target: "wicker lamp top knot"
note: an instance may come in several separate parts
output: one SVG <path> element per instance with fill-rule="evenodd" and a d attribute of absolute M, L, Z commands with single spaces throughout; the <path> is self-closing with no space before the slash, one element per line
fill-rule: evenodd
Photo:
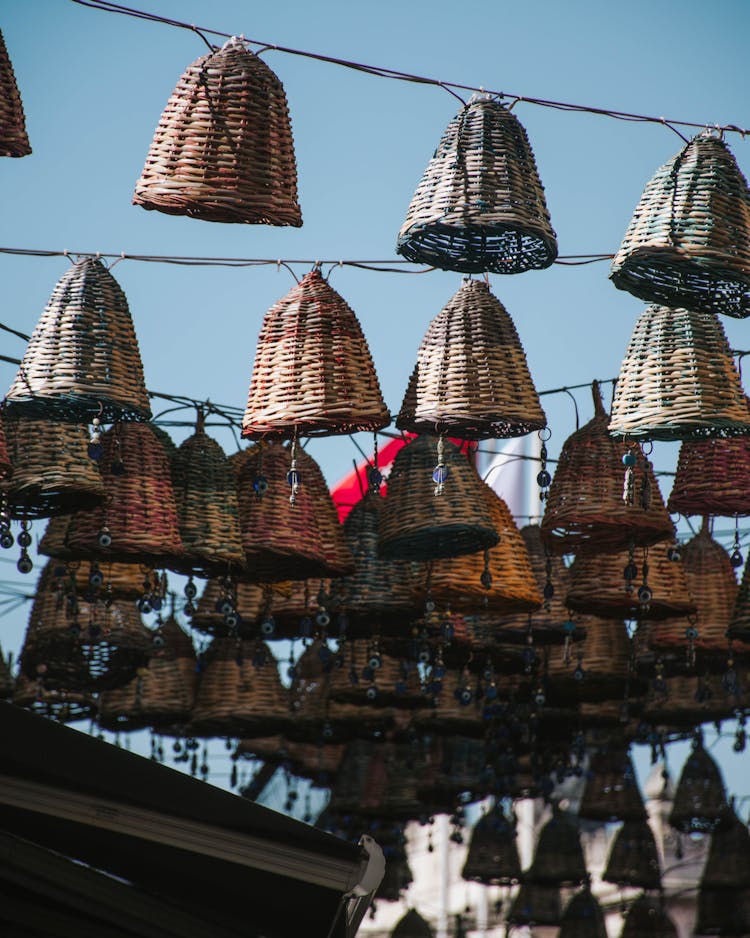
<path fill-rule="evenodd" d="M 746 484 L 750 475 L 750 439 L 746 435 L 734 438 L 716 438 L 686 441 L 681 445 L 674 482 L 668 502 L 669 511 L 687 516 L 694 515 L 729 516 L 750 514 L 750 487 Z"/>
<path fill-rule="evenodd" d="M 182 74 L 161 116 L 140 177 L 135 188 L 133 203 L 149 209 L 211 221 L 300 227 L 302 222 L 297 193 L 297 174 L 291 126 L 285 92 L 279 79 L 264 61 L 246 48 L 241 41 L 233 37 L 221 49 L 198 58 Z"/>
<path fill-rule="evenodd" d="M 604 915 L 600 905 L 587 886 L 571 899 L 564 911 L 562 916 L 558 938 L 607 938 Z"/>
<path fill-rule="evenodd" d="M 2 33 L 0 31 L 0 156 L 22 157 L 32 153 L 26 130 L 24 111 L 13 68 Z"/>
<path fill-rule="evenodd" d="M 750 414 L 740 380 L 723 327 L 714 313 L 652 305 L 644 310 L 635 326 L 616 384 L 609 433 L 617 439 L 670 440 L 704 439 L 709 437 L 747 435 L 750 431 Z"/>
<path fill-rule="evenodd" d="M 612 266 L 611 278 L 615 285 L 644 300 L 742 318 L 750 315 L 750 193 L 746 181 L 726 143 L 709 132 L 694 138 L 673 158 L 658 170 L 646 186 Z"/>
<path fill-rule="evenodd" d="M 621 886 L 648 889 L 658 889 L 661 885 L 661 874 L 657 847 L 653 833 L 647 821 L 643 820 L 626 820 L 619 829 L 612 844 L 602 879 Z"/>
<path fill-rule="evenodd" d="M 525 129 L 507 107 L 489 96 L 475 96 L 450 122 L 414 194 L 398 237 L 397 251 L 407 259 L 448 270 L 471 272 L 489 271 L 512 274 L 550 266 L 557 256 L 557 244 L 533 153 Z"/>
<path fill-rule="evenodd" d="M 30 415 L 85 423 L 96 416 L 104 422 L 148 419 L 151 414 L 137 341 L 125 294 L 110 272 L 97 258 L 81 258 L 63 274 L 55 287 L 49 302 L 31 336 L 16 376 L 7 395 L 9 412 L 16 410 Z"/>
<path fill-rule="evenodd" d="M 716 763 L 706 751 L 700 741 L 696 742 L 683 767 L 676 789 L 671 811 L 668 819 L 671 826 L 684 833 L 702 833 L 711 832 L 728 825 L 729 819 L 725 788 L 721 772 Z"/>
<path fill-rule="evenodd" d="M 433 934 L 432 929 L 426 920 L 414 909 L 410 909 L 397 923 L 391 933 L 391 938 L 432 938 Z"/>
<path fill-rule="evenodd" d="M 257 438 L 344 434 L 365 430 L 376 431 L 390 423 L 390 415 L 384 402 L 368 346 L 356 315 L 343 298 L 331 288 L 317 267 L 309 273 L 266 313 L 259 336 L 242 432 L 245 437 Z"/>
<path fill-rule="evenodd" d="M 641 895 L 632 904 L 625 915 L 620 938 L 678 938 L 677 928 L 664 910 L 662 901 L 658 896 Z"/>
<path fill-rule="evenodd" d="M 396 423 L 399 428 L 414 432 L 448 433 L 462 439 L 505 438 L 520 436 L 545 427 L 547 422 L 529 371 L 524 350 L 512 319 L 484 281 L 466 280 L 459 290 L 431 322 L 419 348 L 417 359 Z"/>
<path fill-rule="evenodd" d="M 397 453 L 388 481 L 388 491 L 381 514 L 379 549 L 382 556 L 389 559 L 426 560 L 472 553 L 495 546 L 499 541 L 499 536 L 493 525 L 483 485 L 476 471 L 452 442 L 444 440 L 444 463 L 448 473 L 444 494 L 436 496 L 432 475 L 437 459 L 437 439 L 424 435 L 412 441 Z"/>

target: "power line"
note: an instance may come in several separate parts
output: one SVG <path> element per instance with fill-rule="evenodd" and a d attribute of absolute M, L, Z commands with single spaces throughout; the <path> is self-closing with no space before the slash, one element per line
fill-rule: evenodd
<path fill-rule="evenodd" d="M 339 66 L 374 76 L 442 88 L 465 103 L 459 92 L 485 93 L 498 98 L 510 100 L 511 105 L 522 102 L 543 107 L 572 112 L 592 114 L 625 121 L 651 123 L 665 126 L 686 140 L 675 126 L 702 129 L 710 128 L 722 132 L 734 132 L 744 136 L 750 132 L 734 124 L 720 125 L 645 115 L 612 109 L 532 97 L 423 76 L 386 67 L 367 64 L 314 52 L 296 49 L 239 35 L 239 39 L 249 45 L 258 47 L 258 54 L 267 51 L 275 51 Z M 199 35 L 210 48 L 214 48 L 204 34 L 220 37 L 224 39 L 235 38 L 233 34 L 158 15 L 105 0 L 71 0 L 76 4 L 106 12 L 115 13 L 188 30 Z"/>

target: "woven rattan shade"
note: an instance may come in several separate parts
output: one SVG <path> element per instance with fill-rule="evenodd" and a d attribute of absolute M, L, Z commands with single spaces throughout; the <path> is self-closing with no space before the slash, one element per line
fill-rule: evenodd
<path fill-rule="evenodd" d="M 291 127 L 284 88 L 272 69 L 234 37 L 223 48 L 197 59 L 182 74 L 160 118 L 142 173 L 136 185 L 133 202 L 146 208 L 211 221 L 300 227 L 302 223 L 297 197 L 297 175 Z"/>
<path fill-rule="evenodd" d="M 717 722 L 730 718 L 735 714 L 737 703 L 736 698 L 728 694 L 719 679 L 675 674 L 669 677 L 666 683 L 666 690 L 651 687 L 645 699 L 642 719 L 644 723 L 678 729 L 682 731 L 695 727 L 702 723 Z"/>
<path fill-rule="evenodd" d="M 630 667 L 631 646 L 626 627 L 622 621 L 611 619 L 586 618 L 582 622 L 586 628 L 585 639 L 571 650 L 569 664 L 560 655 L 550 659 L 547 674 L 548 697 L 551 704 L 573 702 L 621 699 L 629 684 L 635 684 Z"/>
<path fill-rule="evenodd" d="M 398 237 L 397 251 L 407 259 L 448 270 L 475 272 L 517 273 L 551 266 L 557 255 L 557 245 L 533 153 L 524 128 L 510 110 L 489 96 L 475 96 L 450 122 L 414 194 Z"/>
<path fill-rule="evenodd" d="M 473 828 L 466 859 L 461 875 L 463 879 L 482 883 L 486 885 L 507 885 L 521 881 L 521 869 L 516 842 L 516 833 L 514 824 L 499 810 L 493 810 L 483 815 Z"/>
<path fill-rule="evenodd" d="M 439 681 L 440 687 L 439 691 L 434 691 L 432 698 L 426 697 L 427 707 L 416 711 L 414 717 L 414 725 L 424 731 L 442 735 L 464 735 L 468 737 L 483 737 L 488 726 L 483 718 L 483 708 L 477 697 L 478 679 L 473 675 L 449 668 Z"/>
<path fill-rule="evenodd" d="M 334 667 L 330 673 L 329 698 L 366 707 L 379 706 L 417 707 L 427 706 L 428 702 L 421 691 L 418 672 L 414 664 L 410 667 L 393 657 L 377 653 L 369 641 L 361 639 L 346 642 L 341 649 L 341 667 Z"/>
<path fill-rule="evenodd" d="M 730 516 L 750 514 L 750 487 L 746 484 L 750 475 L 750 438 L 743 436 L 734 438 L 719 438 L 684 442 L 680 449 L 675 478 L 668 502 L 669 511 L 687 516 L 694 515 Z"/>
<path fill-rule="evenodd" d="M 234 457 L 234 464 L 237 475 L 241 532 L 248 565 L 247 577 L 263 582 L 343 575 L 353 572 L 354 562 L 344 540 L 342 527 L 323 476 L 316 462 L 300 447 L 297 451 L 297 467 L 301 481 L 294 505 L 290 505 L 289 486 L 286 480 L 291 461 L 290 450 L 278 443 L 261 443 Z M 259 498 L 256 489 L 260 480 L 268 484 L 265 493 Z"/>
<path fill-rule="evenodd" d="M 668 818 L 669 824 L 684 833 L 703 832 L 712 831 L 728 825 L 729 819 L 724 782 L 719 768 L 700 742 L 696 742 L 684 765 L 676 788 L 671 811 Z"/>
<path fill-rule="evenodd" d="M 722 325 L 714 313 L 652 305 L 647 307 L 638 319 L 630 340 L 615 389 L 609 432 L 616 438 L 651 440 L 681 440 L 723 436 L 745 435 L 750 433 L 750 412 Z"/>
<path fill-rule="evenodd" d="M 174 459 L 172 477 L 182 543 L 189 562 L 199 570 L 209 573 L 220 570 L 225 573 L 244 566 L 245 559 L 241 541 L 237 492 L 235 476 L 220 445 L 204 432 L 201 419 L 195 433 L 181 444 Z"/>
<path fill-rule="evenodd" d="M 598 820 L 607 822 L 617 820 L 646 821 L 646 812 L 631 759 L 626 750 L 614 746 L 595 751 L 591 756 L 586 776 L 586 782 L 578 813 L 580 817 L 590 820 Z"/>
<path fill-rule="evenodd" d="M 746 562 L 727 634 L 732 639 L 750 643 L 750 564 Z"/>
<path fill-rule="evenodd" d="M 492 787 L 487 770 L 487 753 L 484 741 L 460 736 L 437 736 L 425 741 L 425 760 L 418 786 L 418 796 L 428 805 L 443 803 L 452 804 L 471 796 L 471 800 L 475 800 L 487 794 Z M 501 819 L 498 813 L 496 817 L 499 825 Z M 500 875 L 496 868 L 496 875 Z"/>
<path fill-rule="evenodd" d="M 444 440 L 445 465 L 449 472 L 445 491 L 441 496 L 435 497 L 431 474 L 437 460 L 436 439 L 425 435 L 416 438 L 397 453 L 388 481 L 388 492 L 380 518 L 379 547 L 381 555 L 389 559 L 426 560 L 457 556 L 494 547 L 500 538 L 493 526 L 481 479 L 454 444 Z"/>
<path fill-rule="evenodd" d="M 661 885 L 661 877 L 658 853 L 653 833 L 647 820 L 626 820 L 618 831 L 612 843 L 602 879 L 620 886 L 648 889 L 659 889 Z"/>
<path fill-rule="evenodd" d="M 390 938 L 432 938 L 433 932 L 430 926 L 424 918 L 414 909 L 410 909 L 397 923 L 392 932 Z"/>
<path fill-rule="evenodd" d="M 528 366 L 522 344 L 509 314 L 483 281 L 468 279 L 430 324 L 418 350 L 417 359 L 396 423 L 399 428 L 415 432 L 447 433 L 463 439 L 474 439 L 515 437 L 546 427 L 546 420 Z"/>
<path fill-rule="evenodd" d="M 177 512 L 168 461 L 163 446 L 146 423 L 117 423 L 102 435 L 103 456 L 101 463 L 106 492 L 105 502 L 89 510 L 76 512 L 72 515 L 65 540 L 69 555 L 77 559 L 98 559 L 182 568 L 186 565 L 179 533 Z M 106 527 L 112 542 L 107 546 L 101 543 L 101 532 Z M 111 471 L 119 465 L 121 471 Z"/>
<path fill-rule="evenodd" d="M 731 806 L 728 810 L 728 826 L 724 829 L 719 829 L 712 834 L 708 857 L 701 878 L 701 887 L 709 889 L 750 889 L 750 836 L 747 825 L 738 818 Z"/>
<path fill-rule="evenodd" d="M 644 300 L 743 318 L 750 314 L 750 193 L 745 179 L 724 141 L 707 132 L 694 138 L 674 157 L 658 170 L 646 186 L 612 266 L 611 278 L 616 286 Z"/>
<path fill-rule="evenodd" d="M 259 336 L 242 432 L 245 437 L 259 438 L 343 434 L 366 430 L 375 431 L 390 423 L 390 416 L 384 401 L 367 343 L 355 313 L 315 268 L 266 312 Z"/>
<path fill-rule="evenodd" d="M 582 884 L 588 876 L 578 830 L 574 822 L 562 813 L 556 811 L 540 831 L 531 868 L 525 874 L 526 880 L 541 885 L 568 886 Z"/>
<path fill-rule="evenodd" d="M 218 611 L 217 604 L 228 592 L 223 578 L 213 578 L 208 580 L 204 589 L 196 605 L 196 610 L 191 619 L 191 627 L 200 631 L 223 638 L 232 631 L 225 621 L 224 613 Z M 239 617 L 238 631 L 243 636 L 255 626 L 266 600 L 266 592 L 262 586 L 240 582 L 234 586 L 233 597 L 235 610 Z"/>
<path fill-rule="evenodd" d="M 68 572 L 74 579 L 76 592 L 84 598 L 93 594 L 118 600 L 123 599 L 137 599 L 144 594 L 144 573 L 139 564 L 135 563 L 120 564 L 92 561 L 88 563 L 69 564 Z M 93 574 L 98 582 L 98 574 L 103 578 L 98 590 L 90 580 Z"/>
<path fill-rule="evenodd" d="M 562 906 L 560 892 L 558 886 L 548 886 L 527 882 L 523 882 L 510 907 L 507 920 L 510 925 L 521 926 L 527 925 L 536 926 L 559 926 L 562 916 Z"/>
<path fill-rule="evenodd" d="M 103 499 L 105 490 L 99 467 L 87 454 L 88 437 L 83 426 L 73 424 L 22 416 L 16 418 L 9 416 L 4 420 L 10 459 L 15 468 L 6 489 L 12 517 L 44 517 L 94 505 Z"/>
<path fill-rule="evenodd" d="M 603 912 L 599 903 L 586 886 L 582 891 L 573 896 L 564 911 L 562 916 L 558 938 L 607 938 L 607 932 Z"/>
<path fill-rule="evenodd" d="M 633 588 L 629 593 L 625 587 L 624 571 L 629 562 L 628 551 L 610 554 L 595 554 L 577 557 L 570 570 L 570 586 L 566 600 L 568 606 L 575 611 L 610 618 L 661 619 L 691 614 L 696 607 L 687 593 L 687 579 L 682 563 L 668 560 L 664 545 L 656 547 L 648 552 L 648 585 L 653 594 L 647 608 L 639 604 L 638 589 L 642 582 L 642 568 L 643 556 L 640 550 L 636 551 L 634 560 L 639 574 L 633 581 Z"/>
<path fill-rule="evenodd" d="M 25 115 L 12 64 L 1 31 L 0 33 L 0 156 L 22 157 L 32 153 L 25 126 Z"/>
<path fill-rule="evenodd" d="M 94 258 L 83 258 L 70 267 L 59 280 L 26 348 L 19 370 L 7 395 L 8 407 L 30 415 L 83 422 L 97 416 L 104 421 L 146 419 L 151 413 L 144 381 L 139 349 L 125 294 L 101 261 Z"/>
<path fill-rule="evenodd" d="M 594 417 L 584 426 L 572 434 L 563 445 L 547 498 L 541 526 L 545 541 L 555 553 L 609 552 L 628 547 L 630 543 L 650 545 L 673 535 L 673 525 L 665 507 L 651 463 L 640 455 L 633 470 L 634 492 L 640 493 L 645 482 L 650 489 L 650 505 L 645 510 L 638 496 L 630 506 L 623 498 L 623 457 L 628 450 L 626 446 L 611 439 L 607 430 L 609 418 L 604 408 L 598 384 L 593 382 Z"/>
<path fill-rule="evenodd" d="M 95 694 L 84 691 L 70 691 L 59 689 L 48 689 L 41 677 L 33 681 L 21 672 L 17 677 L 14 685 L 12 702 L 16 705 L 62 723 L 67 723 L 94 717 L 97 712 L 98 701 Z"/>

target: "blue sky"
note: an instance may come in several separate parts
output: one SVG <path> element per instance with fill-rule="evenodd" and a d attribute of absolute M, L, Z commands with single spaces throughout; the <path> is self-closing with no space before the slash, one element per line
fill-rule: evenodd
<path fill-rule="evenodd" d="M 156 122 L 181 71 L 205 50 L 200 39 L 189 32 L 87 9 L 64 0 L 0 3 L 0 21 L 24 101 L 33 156 L 0 162 L 0 245 L 17 247 L 191 255 L 299 258 L 390 258 L 412 191 L 458 102 L 441 89 L 380 79 L 276 52 L 264 56 L 286 86 L 294 129 L 304 227 L 296 229 L 211 224 L 144 211 L 129 204 Z M 513 93 L 701 122 L 750 125 L 746 76 L 749 9 L 742 1 L 634 0 L 626 5 L 585 0 L 530 2 L 339 2 L 262 4 L 149 0 L 148 10 L 252 38 Z M 239 406 L 246 400 L 256 337 L 264 311 L 294 283 L 284 269 L 200 269 L 121 262 L 114 270 L 130 301 L 149 388 Z M 681 148 L 681 140 L 666 128 L 519 104 L 515 109 L 532 141 L 562 255 L 615 251 L 645 182 L 657 167 Z M 606 263 L 491 278 L 492 288 L 514 318 L 538 389 L 615 376 L 642 303 L 609 284 Z M 421 336 L 428 323 L 460 285 L 460 274 L 441 272 L 411 277 L 340 269 L 330 279 L 361 319 L 390 409 L 398 408 Z M 31 331 L 67 261 L 0 256 L 0 322 Z M 331 483 L 348 471 L 357 453 L 349 440 L 326 439 L 310 445 Z M 574 427 L 571 402 L 563 395 L 544 400 L 552 432 L 552 455 Z M 750 795 L 750 775 L 722 741 L 718 747 L 733 790 Z M 6 650 L 17 650 L 26 612 L 0 621 L 0 640 Z M 747 324 L 724 320 L 733 347 L 750 348 Z M 750 172 L 750 145 L 734 134 L 729 142 L 744 172 Z M 657 444 L 654 457 L 658 469 L 673 469 L 676 447 Z M 5 335 L 2 354 L 20 356 L 23 344 Z M 583 422 L 591 415 L 589 394 L 577 392 Z"/>

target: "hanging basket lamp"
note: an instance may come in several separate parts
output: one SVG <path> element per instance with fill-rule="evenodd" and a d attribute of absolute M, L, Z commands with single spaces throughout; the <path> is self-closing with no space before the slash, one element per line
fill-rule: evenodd
<path fill-rule="evenodd" d="M 12 64 L 1 31 L 0 34 L 0 156 L 22 157 L 32 153 L 26 130 L 24 111 Z"/>
<path fill-rule="evenodd" d="M 659 859 L 655 838 L 647 820 L 644 818 L 639 820 L 626 820 L 619 829 L 613 841 L 602 877 L 604 881 L 627 887 L 654 890 L 661 888 L 661 877 Z"/>
<path fill-rule="evenodd" d="M 716 438 L 686 441 L 681 445 L 676 472 L 668 504 L 669 511 L 687 516 L 695 515 L 728 516 L 738 515 L 743 516 L 750 515 L 750 487 L 746 484 L 750 475 L 750 438 L 745 436 L 730 438 Z"/>
<path fill-rule="evenodd" d="M 519 882 L 522 877 L 516 839 L 515 824 L 505 816 L 501 809 L 497 808 L 482 815 L 473 828 L 466 859 L 461 875 L 464 880 L 478 882 L 487 885 L 509 885 Z"/>
<path fill-rule="evenodd" d="M 731 822 L 723 779 L 720 770 L 714 760 L 704 748 L 700 739 L 696 739 L 693 748 L 684 765 L 677 785 L 671 811 L 668 820 L 671 826 L 684 833 L 709 833 L 729 826 Z"/>

